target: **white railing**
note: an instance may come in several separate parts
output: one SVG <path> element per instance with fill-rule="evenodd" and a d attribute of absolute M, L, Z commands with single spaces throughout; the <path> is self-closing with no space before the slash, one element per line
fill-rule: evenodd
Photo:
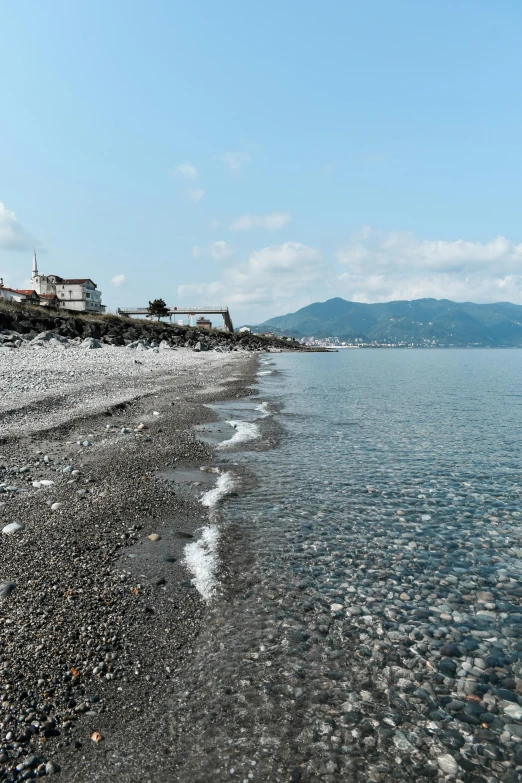
<path fill-rule="evenodd" d="M 189 311 L 197 313 L 203 313 L 215 310 L 224 311 L 222 312 L 228 311 L 228 306 L 222 306 L 210 305 L 192 307 L 188 306 L 172 306 L 166 305 L 167 309 L 174 311 L 180 310 L 185 311 Z M 138 311 L 145 311 L 149 308 L 145 307 L 125 306 L 120 306 L 118 309 L 122 311 L 129 311 L 133 310 Z"/>

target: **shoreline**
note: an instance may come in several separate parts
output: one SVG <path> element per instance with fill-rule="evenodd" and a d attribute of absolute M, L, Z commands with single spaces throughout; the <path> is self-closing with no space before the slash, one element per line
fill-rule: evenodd
<path fill-rule="evenodd" d="M 158 711 L 164 696 L 174 697 L 176 672 L 190 652 L 207 609 L 183 563 L 185 544 L 198 539 L 198 531 L 208 520 L 208 509 L 157 474 L 170 468 L 193 470 L 212 463 L 212 449 L 196 438 L 194 427 L 214 419 L 206 404 L 246 395 L 255 377 L 258 355 L 232 354 L 214 356 L 190 354 L 185 372 L 155 372 L 132 399 L 118 400 L 106 383 L 104 399 L 81 416 L 81 404 L 70 411 L 70 418 L 43 430 L 38 415 L 18 438 L 11 433 L 0 442 L 0 480 L 29 490 L 24 492 L 3 492 L 0 496 L 0 527 L 17 522 L 26 528 L 2 537 L 3 551 L 1 581 L 17 584 L 0 604 L 4 628 L 1 660 L 0 780 L 26 779 L 61 769 L 61 780 L 113 780 L 115 773 L 123 780 L 161 780 L 169 752 L 159 729 Z M 34 415 L 33 409 L 17 406 L 17 415 Z M 42 479 L 55 484 L 32 487 Z"/>

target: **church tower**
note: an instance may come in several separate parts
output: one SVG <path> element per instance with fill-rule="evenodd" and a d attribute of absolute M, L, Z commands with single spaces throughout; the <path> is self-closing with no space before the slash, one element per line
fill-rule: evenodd
<path fill-rule="evenodd" d="M 37 265 L 36 249 L 34 247 L 33 254 L 33 258 L 32 273 L 31 280 L 33 288 L 37 294 L 43 293 L 42 286 L 42 279 L 39 273 Z"/>

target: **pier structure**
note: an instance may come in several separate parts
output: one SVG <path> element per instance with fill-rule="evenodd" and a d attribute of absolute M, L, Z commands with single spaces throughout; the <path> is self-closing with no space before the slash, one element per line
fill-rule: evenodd
<path fill-rule="evenodd" d="M 230 332 L 234 332 L 233 324 L 228 307 L 218 306 L 211 306 L 203 307 L 200 306 L 196 307 L 167 307 L 169 313 L 169 317 L 172 322 L 172 316 L 185 315 L 193 316 L 200 315 L 209 315 L 214 314 L 222 316 L 226 329 Z M 148 316 L 148 308 L 138 307 L 122 307 L 117 309 L 118 315 L 134 316 L 141 315 Z"/>

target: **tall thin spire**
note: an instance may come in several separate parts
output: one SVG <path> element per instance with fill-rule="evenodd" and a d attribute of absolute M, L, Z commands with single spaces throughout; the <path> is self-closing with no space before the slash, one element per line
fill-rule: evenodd
<path fill-rule="evenodd" d="M 37 260 L 36 254 L 36 250 L 35 248 L 33 249 L 34 253 L 33 257 L 32 278 L 33 278 L 38 275 Z"/>

